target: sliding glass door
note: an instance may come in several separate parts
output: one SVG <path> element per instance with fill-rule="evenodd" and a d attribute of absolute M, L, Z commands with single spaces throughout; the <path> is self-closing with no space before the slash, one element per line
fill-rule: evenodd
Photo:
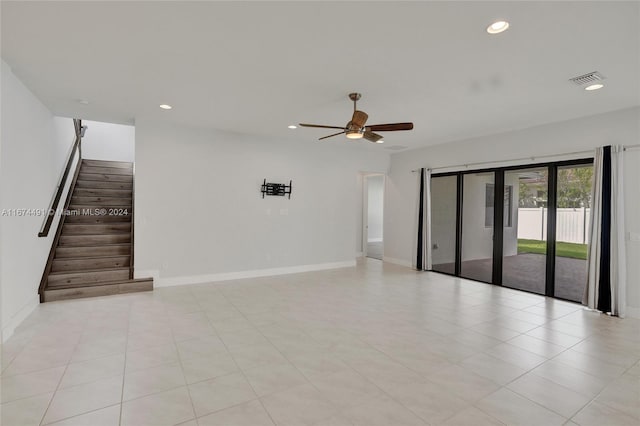
<path fill-rule="evenodd" d="M 460 276 L 488 283 L 492 282 L 493 260 L 494 214 L 494 203 L 495 185 L 494 172 L 463 174 L 462 234 L 461 249 L 461 271 Z"/>
<path fill-rule="evenodd" d="M 593 177 L 593 168 L 592 165 L 575 166 L 557 167 L 557 193 L 555 255 L 555 287 L 553 296 L 578 302 L 582 300 L 587 278 L 588 227 L 590 214 L 591 200 L 591 189 Z"/>
<path fill-rule="evenodd" d="M 458 204 L 457 201 L 457 188 L 458 176 L 448 176 L 434 177 L 431 181 L 432 209 L 432 258 L 433 270 L 449 274 L 455 274 L 456 254 L 456 230 L 457 226 L 456 221 Z"/>
<path fill-rule="evenodd" d="M 522 167 L 512 167 L 452 173 L 432 176 L 432 226 L 433 270 L 461 277 L 573 301 L 581 301 L 586 283 L 586 263 L 588 227 L 591 202 L 592 159 L 586 159 Z"/>
<path fill-rule="evenodd" d="M 545 294 L 547 253 L 547 216 L 548 172 L 547 168 L 535 168 L 505 171 L 504 179 L 503 248 L 502 275 L 502 285 L 539 294 Z"/>

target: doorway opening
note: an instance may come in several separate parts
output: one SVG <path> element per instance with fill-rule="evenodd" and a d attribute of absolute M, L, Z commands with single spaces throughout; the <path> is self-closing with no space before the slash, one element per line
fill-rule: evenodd
<path fill-rule="evenodd" d="M 364 176 L 364 191 L 365 199 L 363 203 L 364 209 L 363 221 L 364 225 L 363 234 L 363 246 L 365 256 L 374 259 L 383 260 L 384 245 L 383 234 L 384 185 L 384 175 L 380 174 L 372 174 Z"/>

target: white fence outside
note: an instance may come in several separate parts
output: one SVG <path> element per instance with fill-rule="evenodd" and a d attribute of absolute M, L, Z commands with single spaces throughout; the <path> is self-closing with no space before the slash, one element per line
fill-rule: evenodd
<path fill-rule="evenodd" d="M 582 244 L 588 243 L 588 229 L 590 214 L 590 208 L 557 208 L 556 233 L 556 240 L 558 241 Z M 518 238 L 524 239 L 541 240 L 546 240 L 547 214 L 547 208 L 519 208 L 517 220 L 518 232 L 517 231 Z"/>

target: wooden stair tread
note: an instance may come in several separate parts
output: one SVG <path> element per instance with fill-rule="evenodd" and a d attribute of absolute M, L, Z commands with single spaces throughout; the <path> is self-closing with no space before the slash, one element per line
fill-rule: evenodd
<path fill-rule="evenodd" d="M 82 164 L 80 171 L 80 173 L 108 174 L 109 175 L 120 175 L 131 176 L 133 173 L 133 169 L 127 168 L 105 167 L 97 166 L 93 166 L 85 164 Z"/>
<path fill-rule="evenodd" d="M 71 284 L 56 286 L 49 286 L 46 290 L 53 290 L 74 289 L 90 287 L 95 287 L 106 286 L 116 284 L 126 284 L 132 281 L 123 279 L 121 280 L 116 280 L 106 281 L 91 283 L 85 283 Z"/>
<path fill-rule="evenodd" d="M 96 209 L 109 208 L 119 208 L 131 210 L 131 203 L 127 204 L 111 203 L 107 201 L 93 204 L 76 204 L 72 203 L 69 207 L 70 210 L 79 210 L 81 214 L 84 211 L 96 213 L 95 212 Z"/>
<path fill-rule="evenodd" d="M 120 267 L 118 268 L 91 269 L 87 269 L 80 271 L 67 271 L 53 272 L 49 274 L 49 277 L 57 277 L 69 275 L 74 275 L 86 274 L 84 275 L 93 274 L 113 273 L 118 272 L 128 272 L 130 268 L 126 267 Z"/>
<path fill-rule="evenodd" d="M 119 242 L 115 243 L 105 244 L 100 244 L 85 246 L 75 246 L 69 245 L 59 246 L 59 248 L 79 248 L 86 249 L 104 247 L 115 247 L 119 246 L 128 247 L 132 244 L 129 242 Z"/>
<path fill-rule="evenodd" d="M 131 242 L 131 234 L 130 233 L 118 233 L 87 235 L 61 235 L 58 244 L 59 247 L 76 247 L 99 246 L 117 244 L 126 244 Z"/>
<path fill-rule="evenodd" d="M 75 272 L 54 272 L 50 273 L 50 276 L 69 275 L 69 274 L 88 273 L 101 272 L 112 271 L 128 271 L 128 267 L 124 268 L 112 268 L 100 269 L 86 270 Z"/>
<path fill-rule="evenodd" d="M 67 216 L 65 222 L 71 218 L 88 218 L 95 217 L 114 218 L 111 220 L 117 221 L 117 218 L 121 218 L 122 221 L 131 221 L 131 206 L 70 206 L 69 209 L 73 212 Z M 117 209 L 117 211 L 109 211 L 110 207 L 112 209 Z M 103 209 L 107 209 L 107 212 L 99 211 Z M 127 210 L 125 214 L 124 210 Z M 108 214 L 113 213 L 115 214 Z"/>
<path fill-rule="evenodd" d="M 62 233 L 60 238 L 63 243 L 58 245 L 61 247 L 94 247 L 108 245 L 129 244 L 131 241 L 131 233 L 128 231 L 114 231 L 110 232 L 88 233 L 76 234 L 78 233 Z"/>
<path fill-rule="evenodd" d="M 63 259 L 83 257 L 96 257 L 106 255 L 112 256 L 125 255 L 131 255 L 132 249 L 132 243 L 126 243 L 124 244 L 114 244 L 95 246 L 71 247 L 72 246 L 62 247 L 57 247 L 56 250 L 54 259 Z"/>
<path fill-rule="evenodd" d="M 134 292 L 153 291 L 153 278 L 142 278 L 140 279 L 134 279 L 105 282 L 95 285 L 75 286 L 64 288 L 49 288 L 44 290 L 44 302 L 50 302 L 60 300 L 113 295 L 122 294 L 126 294 Z"/>
<path fill-rule="evenodd" d="M 123 190 L 132 191 L 133 186 L 132 182 L 118 182 L 108 181 L 86 180 L 81 180 L 79 179 L 76 183 L 76 189 L 90 189 L 94 190 L 109 189 Z"/>
<path fill-rule="evenodd" d="M 75 215 L 129 215 L 132 208 L 132 204 L 121 204 L 111 203 L 107 201 L 91 204 L 77 204 L 73 203 L 69 206 L 69 210 L 74 210 L 76 211 Z M 107 212 L 100 212 L 101 209 L 107 209 Z"/>
<path fill-rule="evenodd" d="M 88 173 L 81 170 L 77 181 L 99 181 L 120 182 L 133 183 L 133 175 L 118 175 L 114 174 L 94 173 Z"/>
<path fill-rule="evenodd" d="M 65 223 L 62 230 L 62 235 L 108 235 L 126 233 L 131 233 L 131 223 L 127 222 L 112 222 L 107 224 L 101 223 L 79 223 Z"/>
<path fill-rule="evenodd" d="M 116 196 L 94 195 L 76 195 L 75 192 L 71 200 L 72 204 L 82 204 L 86 202 L 99 202 L 104 201 L 115 202 L 119 202 L 131 204 L 132 199 L 131 195 L 127 196 Z M 76 203 L 73 203 L 75 199 Z"/>
<path fill-rule="evenodd" d="M 76 288 L 89 287 L 97 287 L 110 285 L 117 284 L 125 284 L 139 282 L 145 282 L 151 280 L 152 282 L 152 278 L 146 278 L 142 279 L 132 279 L 134 280 L 126 279 L 106 281 L 91 283 L 86 283 L 72 284 L 56 286 L 49 286 L 48 289 L 57 289 L 55 290 L 62 289 Z"/>
<path fill-rule="evenodd" d="M 93 231 L 100 230 L 108 231 L 112 230 L 125 231 L 130 231 L 131 225 L 128 221 L 123 223 L 97 224 L 89 224 L 67 223 L 63 224 L 69 229 L 67 230 L 83 231 L 85 230 L 95 232 Z"/>
<path fill-rule="evenodd" d="M 68 216 L 65 220 L 65 224 L 88 224 L 93 223 L 97 224 L 120 223 L 131 223 L 131 214 L 127 215 L 74 215 Z"/>
<path fill-rule="evenodd" d="M 132 189 L 121 189 L 99 188 L 82 188 L 76 188 L 73 195 L 75 196 L 88 197 L 86 196 L 121 198 L 132 198 Z"/>
<path fill-rule="evenodd" d="M 127 267 L 123 267 L 119 268 L 100 269 L 92 270 L 70 271 L 53 272 L 48 275 L 47 284 L 47 288 L 58 288 L 62 286 L 85 285 L 111 281 L 128 279 L 130 275 L 130 269 Z"/>
<path fill-rule="evenodd" d="M 121 168 L 126 168 L 133 169 L 133 163 L 116 161 L 101 160 L 83 159 L 82 162 L 83 165 L 94 166 L 104 167 Z"/>
<path fill-rule="evenodd" d="M 62 236 L 71 237 L 84 237 L 107 236 L 130 235 L 130 230 L 111 230 L 103 231 L 89 232 L 81 233 L 65 232 L 63 229 Z M 95 225 L 98 226 L 100 225 Z"/>
<path fill-rule="evenodd" d="M 119 255 L 93 256 L 83 257 L 67 257 L 55 258 L 52 262 L 51 273 L 76 272 L 83 272 L 89 270 L 104 269 L 129 268 L 131 258 L 130 254 L 121 254 Z"/>
<path fill-rule="evenodd" d="M 65 261 L 84 260 L 92 260 L 105 259 L 116 258 L 125 257 L 129 257 L 129 255 L 106 255 L 104 256 L 83 257 L 78 257 L 74 258 L 72 257 L 68 258 L 64 258 Z"/>

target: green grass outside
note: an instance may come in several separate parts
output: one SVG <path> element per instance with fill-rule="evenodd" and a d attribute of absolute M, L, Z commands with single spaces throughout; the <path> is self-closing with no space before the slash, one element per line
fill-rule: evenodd
<path fill-rule="evenodd" d="M 562 242 L 556 242 L 556 256 L 560 257 L 564 257 L 587 260 L 587 244 L 581 244 Z M 523 239 L 518 239 L 518 254 L 526 253 L 546 254 L 546 241 Z"/>

